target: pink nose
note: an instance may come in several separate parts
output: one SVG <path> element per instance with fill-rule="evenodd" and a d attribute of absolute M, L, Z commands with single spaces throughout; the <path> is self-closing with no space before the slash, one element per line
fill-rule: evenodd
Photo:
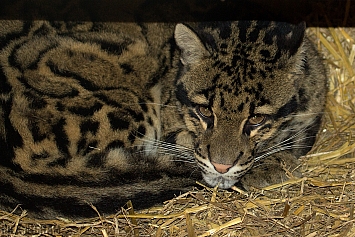
<path fill-rule="evenodd" d="M 227 172 L 228 172 L 228 171 L 232 166 L 233 165 L 218 164 L 220 163 L 211 162 L 217 172 L 218 170 L 218 172 L 223 174 Z"/>

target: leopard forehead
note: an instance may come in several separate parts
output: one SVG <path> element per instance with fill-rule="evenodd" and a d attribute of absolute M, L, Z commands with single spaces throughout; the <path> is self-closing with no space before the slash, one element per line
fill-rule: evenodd
<path fill-rule="evenodd" d="M 298 49 L 300 43 L 303 39 L 304 27 L 302 24 L 297 26 L 280 22 L 254 21 L 240 21 L 235 22 L 201 23 L 194 29 L 214 59 L 219 61 L 219 66 L 229 73 L 233 73 L 233 68 L 241 63 L 247 64 L 253 62 L 253 70 L 260 69 L 267 70 L 268 67 L 282 67 L 289 56 L 294 54 Z"/>
<path fill-rule="evenodd" d="M 218 28 L 214 28 L 213 24 L 201 28 L 197 27 L 197 33 L 209 53 L 209 57 L 202 60 L 196 65 L 192 66 L 180 80 L 180 88 L 184 89 L 186 94 L 193 104 L 202 104 L 217 108 L 222 108 L 227 114 L 242 113 L 253 114 L 255 108 L 265 107 L 258 110 L 271 112 L 288 100 L 296 93 L 295 86 L 290 78 L 295 62 L 293 56 L 298 49 L 304 36 L 290 25 L 281 23 L 252 21 L 250 22 L 229 22 L 218 25 Z"/>
<path fill-rule="evenodd" d="M 285 70 L 275 69 L 268 71 L 256 72 L 249 68 L 245 68 L 239 64 L 232 75 L 217 66 L 195 68 L 196 71 L 185 80 L 183 80 L 183 85 L 189 88 L 186 93 L 193 104 L 200 104 L 221 109 L 226 112 L 231 113 L 241 113 L 246 108 L 250 108 L 249 114 L 253 114 L 255 108 L 263 107 L 268 108 L 264 110 L 265 112 L 273 107 L 277 108 L 281 106 L 290 99 L 293 95 L 297 93 L 297 86 L 293 79 L 290 77 L 290 73 Z M 193 81 L 198 83 L 190 83 Z"/>

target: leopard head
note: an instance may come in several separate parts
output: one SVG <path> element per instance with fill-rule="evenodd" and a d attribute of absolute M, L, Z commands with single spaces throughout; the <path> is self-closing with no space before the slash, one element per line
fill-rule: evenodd
<path fill-rule="evenodd" d="M 303 23 L 297 26 L 286 24 L 277 25 L 273 22 L 249 22 L 202 23 L 193 29 L 183 24 L 177 24 L 175 31 L 175 40 L 180 52 L 180 72 L 177 80 L 176 95 L 181 104 L 185 124 L 187 129 L 194 134 L 194 155 L 206 182 L 212 186 L 218 185 L 222 188 L 229 188 L 241 178 L 252 166 L 256 157 L 260 154 L 270 140 L 281 140 L 286 138 L 277 131 L 294 118 L 293 114 L 305 108 L 306 104 L 300 104 L 299 92 L 302 86 L 298 81 L 306 76 L 305 63 L 305 53 L 302 46 L 305 27 Z"/>

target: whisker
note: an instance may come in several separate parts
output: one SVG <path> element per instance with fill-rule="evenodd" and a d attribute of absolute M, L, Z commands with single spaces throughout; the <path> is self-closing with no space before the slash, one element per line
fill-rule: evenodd
<path fill-rule="evenodd" d="M 290 145 L 288 146 L 281 146 L 267 152 L 262 154 L 263 155 L 258 156 L 253 159 L 256 161 L 258 161 L 275 153 L 286 150 L 297 149 L 310 148 L 313 146 L 299 145 Z"/>
<path fill-rule="evenodd" d="M 265 151 L 272 150 L 278 147 L 287 146 L 298 146 L 296 145 L 291 145 L 293 144 L 307 139 L 315 137 L 316 136 L 307 136 L 309 137 L 304 137 L 296 140 L 288 141 L 285 143 L 285 141 L 282 142 L 272 146 L 264 150 Z M 299 146 L 301 146 L 300 144 Z"/>
<path fill-rule="evenodd" d="M 170 153 L 162 152 L 157 152 L 160 154 L 164 155 L 168 155 L 172 157 L 171 158 L 174 161 L 181 161 L 191 163 L 196 163 L 195 159 L 191 158 L 193 157 L 187 156 L 176 154 L 173 156 L 171 156 L 171 154 Z M 176 159 L 177 158 L 179 159 Z"/>
<path fill-rule="evenodd" d="M 307 113 L 295 114 L 291 114 L 290 117 L 292 116 L 295 117 L 310 116 L 319 115 L 326 114 L 326 112 L 316 112 L 312 113 L 311 112 Z"/>
<path fill-rule="evenodd" d="M 171 153 L 168 149 L 167 151 L 169 152 L 163 151 L 158 151 L 157 153 L 159 154 L 166 155 L 170 156 L 173 161 L 181 161 L 191 163 L 195 163 L 195 160 L 191 154 L 175 153 Z M 150 150 L 140 150 L 135 152 L 136 154 L 143 153 Z M 179 160 L 175 159 L 178 158 L 179 158 Z"/>
<path fill-rule="evenodd" d="M 196 164 L 196 162 L 193 153 L 194 149 L 177 144 L 176 144 L 150 138 L 136 131 L 136 134 L 140 134 L 143 136 L 141 137 L 136 136 L 136 138 L 147 144 L 143 144 L 135 145 L 133 146 L 138 149 L 136 152 L 138 154 L 146 154 L 155 151 L 157 155 L 167 155 L 172 161 L 177 162 L 183 162 L 187 163 Z"/>
<path fill-rule="evenodd" d="M 290 140 L 299 136 L 303 133 L 313 127 L 311 126 L 307 126 L 309 127 L 306 127 L 302 129 L 288 138 L 277 144 L 268 148 L 267 150 L 270 150 L 275 148 L 276 147 L 286 143 L 290 141 Z M 306 137 L 295 141 L 291 141 L 292 144 L 292 142 L 294 143 L 298 141 L 299 141 L 313 137 L 316 137 L 314 136 L 309 136 L 311 137 Z"/>
<path fill-rule="evenodd" d="M 162 145 L 166 147 L 178 147 L 180 149 L 187 150 L 191 150 L 193 149 L 177 144 L 169 143 L 164 141 L 153 139 L 148 138 L 145 136 L 144 136 L 145 138 L 136 137 L 139 139 L 144 142 L 147 142 L 151 144 L 152 145 Z M 145 146 L 143 145 L 135 145 L 136 147 L 139 146 Z"/>
<path fill-rule="evenodd" d="M 171 154 L 184 154 L 192 156 L 193 152 L 193 150 L 182 150 L 175 146 L 171 145 L 169 146 L 159 146 L 155 147 L 158 148 L 157 151 L 166 151 L 170 153 Z M 147 147 L 143 145 L 140 145 L 136 147 L 141 147 L 145 149 L 141 150 L 138 151 L 151 151 L 154 149 L 147 149 Z"/>
<path fill-rule="evenodd" d="M 154 148 L 166 150 L 174 151 L 182 153 L 193 153 L 193 151 L 192 149 L 188 149 L 184 147 L 174 146 L 175 145 L 170 145 L 164 144 L 162 147 L 162 144 L 155 143 L 154 146 Z M 147 150 L 145 151 L 153 151 L 153 148 L 148 150 L 146 145 L 136 145 L 135 147 L 143 148 Z"/>
<path fill-rule="evenodd" d="M 255 157 L 254 159 L 255 161 L 259 161 L 275 153 L 286 150 L 297 149 L 311 148 L 313 146 L 311 146 L 299 144 L 296 143 L 301 142 L 310 138 L 314 138 L 316 136 L 313 136 L 299 137 L 303 134 L 308 130 L 312 128 L 312 126 L 307 126 L 309 127 L 302 128 L 302 129 L 286 139 L 272 146 L 267 148 L 260 152 L 258 153 L 262 153 L 260 155 Z M 293 139 L 298 138 L 295 140 Z"/>
<path fill-rule="evenodd" d="M 136 104 L 143 105 L 141 104 L 150 105 L 157 105 L 163 107 L 167 107 L 178 108 L 178 106 L 168 105 L 166 105 L 158 103 L 150 102 L 144 103 L 140 102 L 142 103 L 122 103 L 122 105 L 138 105 Z"/>

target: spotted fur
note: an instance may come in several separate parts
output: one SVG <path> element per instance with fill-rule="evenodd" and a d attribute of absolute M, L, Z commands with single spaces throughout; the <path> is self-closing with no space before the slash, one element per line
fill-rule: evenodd
<path fill-rule="evenodd" d="M 298 165 L 297 158 L 310 150 L 318 130 L 325 101 L 326 73 L 317 53 L 304 34 L 305 24 L 293 25 L 285 23 L 255 21 L 186 23 L 171 24 L 161 23 L 124 23 L 23 21 L 2 21 L 0 31 L 0 145 L 2 152 L 0 163 L 0 207 L 9 211 L 19 204 L 33 216 L 47 218 L 59 216 L 80 217 L 97 215 L 88 204 L 92 203 L 101 213 L 113 213 L 130 199 L 137 208 L 147 207 L 187 190 L 201 177 L 207 185 L 226 189 L 240 181 L 245 188 L 252 186 L 262 187 L 286 179 L 281 163 L 292 170 Z"/>

